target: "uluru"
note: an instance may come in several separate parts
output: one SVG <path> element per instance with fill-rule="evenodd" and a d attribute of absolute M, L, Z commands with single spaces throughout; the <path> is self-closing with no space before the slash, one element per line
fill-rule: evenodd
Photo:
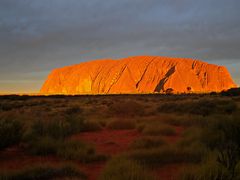
<path fill-rule="evenodd" d="M 185 93 L 192 92 L 196 93 L 217 92 L 235 87 L 237 86 L 233 81 L 226 67 L 207 63 L 199 60 L 184 58 L 177 58 L 154 56 L 135 56 L 116 60 L 108 59 L 95 60 L 65 67 L 54 69 L 49 75 L 40 91 L 41 94 L 97 94 L 142 93 L 164 93 L 170 89 L 173 93 Z"/>

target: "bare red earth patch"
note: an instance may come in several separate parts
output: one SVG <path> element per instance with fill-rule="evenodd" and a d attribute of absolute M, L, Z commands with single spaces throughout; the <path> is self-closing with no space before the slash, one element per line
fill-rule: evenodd
<path fill-rule="evenodd" d="M 77 139 L 94 144 L 98 153 L 102 153 L 106 154 L 113 155 L 126 151 L 131 143 L 140 136 L 140 133 L 135 130 L 113 130 L 103 129 L 105 130 L 94 132 L 87 132 L 72 136 L 71 138 L 77 140 Z"/>

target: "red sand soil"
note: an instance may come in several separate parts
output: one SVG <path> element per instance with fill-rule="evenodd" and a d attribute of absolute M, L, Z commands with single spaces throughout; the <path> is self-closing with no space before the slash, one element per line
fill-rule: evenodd
<path fill-rule="evenodd" d="M 128 148 L 131 143 L 140 136 L 140 132 L 139 134 L 136 130 L 111 130 L 103 129 L 105 130 L 94 132 L 87 132 L 72 136 L 71 138 L 77 140 L 82 140 L 91 143 L 95 146 L 96 150 L 98 153 L 102 153 L 108 155 L 114 155 L 127 151 Z M 99 162 L 97 163 L 90 163 L 92 164 L 81 166 L 84 171 L 88 176 L 89 180 L 94 180 L 98 178 L 105 165 L 105 162 Z"/>
<path fill-rule="evenodd" d="M 153 172 L 156 177 L 156 180 L 174 180 L 177 176 L 179 173 L 180 167 L 181 169 L 181 164 L 167 164 L 169 165 L 165 165 L 161 167 L 157 168 L 154 169 Z"/>
<path fill-rule="evenodd" d="M 91 143 L 95 146 L 97 153 L 101 153 L 109 155 L 115 155 L 127 151 L 130 144 L 135 140 L 141 136 L 141 134 L 135 130 L 111 130 L 103 129 L 105 130 L 94 132 L 87 132 L 78 134 L 71 137 L 72 139 L 81 140 Z M 25 166 L 29 166 L 36 163 L 45 163 L 53 165 L 57 165 L 67 162 L 65 161 L 53 156 L 42 157 L 38 156 L 33 156 L 27 155 L 19 146 L 15 146 L 0 152 L 0 169 L 2 170 L 7 169 L 5 170 L 14 169 L 19 169 Z M 98 162 L 94 163 L 86 164 L 78 163 L 81 170 L 85 172 L 89 180 L 95 180 L 100 174 L 105 165 L 106 162 Z M 179 168 L 179 164 L 174 165 L 169 165 L 163 166 L 159 168 L 154 169 L 153 172 L 155 175 L 163 180 L 172 180 L 172 175 L 177 173 Z M 170 136 L 166 137 L 166 140 L 171 143 L 174 143 L 179 140 L 181 134 L 184 128 L 176 127 L 175 126 L 177 134 L 174 136 Z"/>
<path fill-rule="evenodd" d="M 111 130 L 103 129 L 105 130 L 94 132 L 89 132 L 83 133 L 76 135 L 73 136 L 72 139 L 77 139 L 85 141 L 94 144 L 98 153 L 101 153 L 110 155 L 114 155 L 126 151 L 131 143 L 140 136 L 140 133 L 135 130 Z"/>
<path fill-rule="evenodd" d="M 153 170 L 153 174 L 156 176 L 156 180 L 160 179 L 161 180 L 171 180 L 175 179 L 176 176 L 177 178 L 177 174 L 178 174 L 181 167 L 181 164 L 169 164 L 162 166 L 158 168 L 154 168 Z M 180 140 L 182 134 L 184 130 L 184 128 L 183 127 L 175 126 L 176 134 L 177 135 L 171 136 L 166 136 L 165 138 L 168 143 L 173 144 Z"/>

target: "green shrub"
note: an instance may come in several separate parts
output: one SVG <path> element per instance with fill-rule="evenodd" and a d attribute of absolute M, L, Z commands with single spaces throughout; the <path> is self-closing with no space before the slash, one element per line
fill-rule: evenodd
<path fill-rule="evenodd" d="M 117 157 L 108 162 L 101 175 L 100 179 L 103 180 L 149 180 L 154 179 L 146 170 L 145 168 L 141 166 L 137 163 L 133 161 L 127 159 L 123 157 Z"/>
<path fill-rule="evenodd" d="M 2 149 L 18 143 L 19 143 L 22 137 L 22 125 L 20 121 L 15 119 L 17 117 L 13 117 L 4 116 L 0 117 L 0 149 Z"/>
<path fill-rule="evenodd" d="M 115 119 L 117 120 L 113 120 L 108 123 L 107 126 L 108 129 L 134 129 L 136 126 L 136 124 L 134 120 L 124 119 Z"/>
<path fill-rule="evenodd" d="M 5 180 L 18 180 L 22 179 L 27 180 L 33 180 L 52 179 L 61 178 L 66 177 L 71 178 L 86 179 L 86 175 L 73 165 L 67 165 L 59 167 L 53 167 L 49 165 L 45 165 L 42 164 L 38 165 L 32 165 L 28 167 L 26 167 L 20 170 L 10 170 L 6 172 L 0 172 L 0 179 Z"/>

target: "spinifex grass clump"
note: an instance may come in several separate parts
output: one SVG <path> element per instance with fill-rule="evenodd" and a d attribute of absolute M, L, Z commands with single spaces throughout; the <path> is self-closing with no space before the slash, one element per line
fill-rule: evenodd
<path fill-rule="evenodd" d="M 36 164 L 37 165 L 32 165 L 24 168 L 22 169 L 16 170 L 0 171 L 0 179 L 3 180 L 21 180 L 19 179 L 26 180 L 33 180 L 52 179 L 56 179 L 67 178 L 69 179 L 74 178 L 81 179 L 79 180 L 87 179 L 85 174 L 78 169 L 78 168 L 73 165 L 65 165 L 57 167 L 53 167 L 52 165 Z"/>
<path fill-rule="evenodd" d="M 21 122 L 17 119 L 18 118 L 14 116 L 10 116 L 6 115 L 8 116 L 1 116 L 0 119 L 0 150 L 15 144 L 19 143 L 22 137 L 22 133 L 23 131 L 22 126 L 23 126 Z"/>
<path fill-rule="evenodd" d="M 122 156 L 114 158 L 108 162 L 101 175 L 100 179 L 103 180 L 146 180 L 152 180 L 155 178 L 147 171 L 148 170 L 136 162 L 128 159 L 125 157 L 120 157 Z"/>
<path fill-rule="evenodd" d="M 216 113 L 225 114 L 231 114 L 237 110 L 237 105 L 233 100 L 229 99 L 217 99 L 205 98 L 201 98 L 198 100 L 191 100 L 179 101 L 166 102 L 160 105 L 157 109 L 159 112 L 170 113 L 175 113 L 186 114 L 186 113 L 205 116 L 211 115 Z"/>
<path fill-rule="evenodd" d="M 136 140 L 131 144 L 131 148 L 134 149 L 148 149 L 152 148 L 161 147 L 167 144 L 165 140 L 162 139 L 164 138 L 153 136 L 146 136 L 142 137 Z"/>
<path fill-rule="evenodd" d="M 138 121 L 137 130 L 145 135 L 154 136 L 172 136 L 176 135 L 176 131 L 174 127 L 163 122 L 163 120 L 161 120 L 161 116 L 160 118 L 154 119 L 144 120 L 146 119 L 140 120 Z"/>
<path fill-rule="evenodd" d="M 170 126 L 162 124 L 154 124 L 146 126 L 143 130 L 143 134 L 147 135 L 158 136 L 158 135 L 171 136 L 176 135 L 176 132 L 174 128 Z"/>
<path fill-rule="evenodd" d="M 106 160 L 106 156 L 102 154 L 97 154 L 94 147 L 86 143 L 80 141 L 74 140 L 57 140 L 50 137 L 42 137 L 40 138 L 35 140 L 30 143 L 29 144 L 27 148 L 29 152 L 33 155 L 43 155 L 41 156 L 55 155 L 61 158 L 69 160 L 74 160 L 86 163 L 97 161 L 101 161 Z"/>
<path fill-rule="evenodd" d="M 75 160 L 80 161 L 86 163 L 88 163 L 96 161 L 101 161 L 106 160 L 107 157 L 105 155 L 101 154 L 97 154 L 94 147 L 90 145 L 79 141 L 69 140 L 67 141 L 65 141 L 62 145 L 61 143 L 57 151 L 57 156 L 69 160 Z"/>
<path fill-rule="evenodd" d="M 145 114 L 145 109 L 143 105 L 133 100 L 121 100 L 117 102 L 114 102 L 109 108 L 109 113 L 114 116 L 123 117 L 129 117 L 136 116 L 140 116 Z"/>
<path fill-rule="evenodd" d="M 238 163 L 239 165 L 240 157 L 240 120 L 239 116 L 234 116 L 232 117 L 224 118 L 224 119 L 219 117 L 219 118 L 209 122 L 208 126 L 204 129 L 203 133 L 202 140 L 210 150 L 218 152 L 217 153 L 217 162 L 222 166 L 228 171 L 230 175 L 229 178 L 230 180 L 235 178 L 236 176 L 236 170 Z"/>
<path fill-rule="evenodd" d="M 167 146 L 156 147 L 158 148 L 144 149 L 140 149 L 129 152 L 129 157 L 132 159 L 147 165 L 152 166 L 168 164 L 175 163 L 183 163 L 181 162 L 190 163 L 200 163 L 205 154 L 205 149 L 197 146 L 183 147 L 185 148 L 181 147 L 182 148 L 172 145 L 168 145 L 170 146 L 165 145 Z"/>
<path fill-rule="evenodd" d="M 228 180 L 229 178 L 229 174 L 226 169 L 222 166 L 219 165 L 216 160 L 215 157 L 210 158 L 212 159 L 207 159 L 201 163 L 197 165 L 193 165 L 185 167 L 182 169 L 180 174 L 179 177 L 180 180 Z"/>
<path fill-rule="evenodd" d="M 113 129 L 117 130 L 118 128 L 118 130 L 123 129 L 134 129 L 136 125 L 136 122 L 134 120 L 128 119 L 116 119 L 111 121 L 107 124 L 107 128 L 109 129 Z"/>

